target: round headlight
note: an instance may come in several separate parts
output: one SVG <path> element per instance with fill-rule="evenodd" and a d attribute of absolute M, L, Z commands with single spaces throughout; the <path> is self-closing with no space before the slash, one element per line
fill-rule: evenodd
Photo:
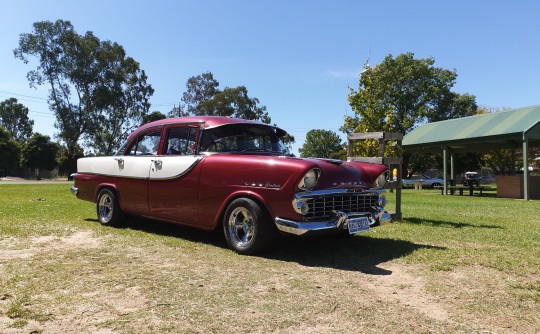
<path fill-rule="evenodd" d="M 306 173 L 301 181 L 297 187 L 303 190 L 310 190 L 314 188 L 317 183 L 319 177 L 319 173 L 320 173 L 318 169 L 313 169 Z"/>
<path fill-rule="evenodd" d="M 383 188 L 386 183 L 388 176 L 388 171 L 386 171 L 379 175 L 375 181 L 375 186 L 379 188 Z"/>
<path fill-rule="evenodd" d="M 308 203 L 302 200 L 299 200 L 297 203 L 297 212 L 301 213 L 302 215 L 306 215 L 309 211 L 309 207 Z"/>

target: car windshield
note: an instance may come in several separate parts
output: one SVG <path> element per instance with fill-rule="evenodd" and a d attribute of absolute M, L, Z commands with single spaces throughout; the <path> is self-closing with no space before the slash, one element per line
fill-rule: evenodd
<path fill-rule="evenodd" d="M 200 152 L 223 153 L 261 154 L 290 155 L 290 151 L 281 138 L 287 134 L 283 130 L 270 126 L 254 124 L 228 124 L 213 128 L 204 131 L 200 147 Z"/>

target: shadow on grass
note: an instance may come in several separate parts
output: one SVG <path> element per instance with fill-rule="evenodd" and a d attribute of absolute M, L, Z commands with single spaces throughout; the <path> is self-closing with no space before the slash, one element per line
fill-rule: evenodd
<path fill-rule="evenodd" d="M 379 267 L 379 264 L 405 256 L 421 249 L 445 250 L 444 247 L 417 244 L 402 240 L 374 238 L 367 234 L 346 238 L 340 238 L 325 236 L 306 238 L 286 236 L 278 237 L 273 247 L 257 256 L 277 261 L 292 262 L 311 267 L 324 267 L 350 271 L 356 271 L 373 275 L 392 275 L 391 271 Z M 122 226 L 113 228 L 128 229 L 164 236 L 179 238 L 193 242 L 206 244 L 225 249 L 229 248 L 220 229 L 210 232 L 174 224 L 140 218 L 128 217 Z M 85 221 L 97 223 L 97 219 L 86 218 Z"/>
<path fill-rule="evenodd" d="M 421 249 L 445 250 L 444 247 L 416 244 L 408 241 L 391 239 L 381 239 L 370 237 L 369 233 L 344 239 L 338 239 L 330 237 L 297 238 L 291 237 L 281 237 L 272 250 L 262 255 L 265 258 L 289 262 L 295 262 L 305 266 L 314 267 L 325 267 L 343 270 L 360 272 L 373 275 L 392 275 L 391 271 L 379 267 L 380 264 L 394 259 L 400 258 Z"/>
<path fill-rule="evenodd" d="M 127 229 L 149 233 L 157 235 L 178 238 L 193 242 L 208 244 L 223 248 L 228 248 L 221 231 L 205 231 L 178 224 L 164 222 L 137 217 L 126 216 L 120 226 L 108 226 L 106 227 L 121 230 Z M 83 221 L 99 224 L 98 220 L 94 218 L 87 218 Z"/>
<path fill-rule="evenodd" d="M 504 227 L 495 225 L 484 225 L 464 223 L 459 223 L 447 221 L 439 220 L 428 219 L 412 218 L 405 218 L 404 222 L 413 224 L 440 227 L 462 228 L 469 227 L 474 228 L 497 229 L 504 229 Z"/>

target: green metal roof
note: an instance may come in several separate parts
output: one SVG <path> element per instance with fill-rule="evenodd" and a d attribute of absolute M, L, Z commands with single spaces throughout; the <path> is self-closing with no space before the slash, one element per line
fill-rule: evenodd
<path fill-rule="evenodd" d="M 415 150 L 438 149 L 442 146 L 448 146 L 452 148 L 465 150 L 478 149 L 491 149 L 520 146 L 524 139 L 528 139 L 531 145 L 540 144 L 540 105 L 535 106 L 473 116 L 430 123 L 418 127 L 404 137 L 402 144 L 405 150 Z"/>

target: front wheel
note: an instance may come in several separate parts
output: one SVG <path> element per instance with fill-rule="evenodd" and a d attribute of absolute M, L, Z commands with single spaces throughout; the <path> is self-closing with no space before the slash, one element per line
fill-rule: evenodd
<path fill-rule="evenodd" d="M 103 188 L 99 193 L 96 206 L 97 212 L 98 220 L 102 225 L 119 226 L 122 219 L 122 212 L 118 203 L 118 200 L 115 192 L 107 188 Z"/>
<path fill-rule="evenodd" d="M 272 225 L 267 213 L 261 208 L 259 204 L 248 198 L 239 198 L 230 203 L 225 213 L 223 220 L 223 225 L 225 238 L 229 246 L 235 251 L 240 254 L 249 255 L 259 252 L 271 244 L 276 234 L 275 228 Z"/>

